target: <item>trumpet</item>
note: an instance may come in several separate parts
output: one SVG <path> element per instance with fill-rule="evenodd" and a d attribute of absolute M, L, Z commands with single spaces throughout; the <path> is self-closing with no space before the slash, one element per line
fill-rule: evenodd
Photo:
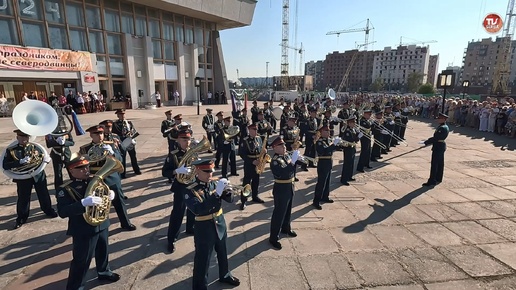
<path fill-rule="evenodd" d="M 355 147 L 357 143 L 355 142 L 350 142 L 345 140 L 341 140 L 339 143 L 335 144 L 335 146 L 342 147 Z"/>
<path fill-rule="evenodd" d="M 244 197 L 247 197 L 251 195 L 252 191 L 250 184 L 247 184 L 243 186 L 236 186 L 229 184 L 228 185 L 224 190 L 225 193 L 233 193 L 241 195 Z"/>
<path fill-rule="evenodd" d="M 304 155 L 298 160 L 302 162 L 303 162 L 303 163 L 308 165 L 309 161 L 310 162 L 315 166 L 317 166 L 318 160 L 317 156 L 316 158 L 313 158 L 308 156 L 304 156 Z"/>

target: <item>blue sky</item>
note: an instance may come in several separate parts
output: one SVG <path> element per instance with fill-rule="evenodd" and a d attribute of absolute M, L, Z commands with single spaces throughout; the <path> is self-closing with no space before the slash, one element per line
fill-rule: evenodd
<path fill-rule="evenodd" d="M 436 0 L 430 1 L 408 0 L 298 0 L 297 48 L 302 41 L 305 50 L 304 63 L 313 60 L 324 60 L 328 53 L 353 49 L 356 42 L 363 44 L 365 33 L 359 32 L 327 36 L 326 33 L 330 31 L 365 27 L 365 20 L 369 18 L 375 29 L 370 33 L 369 41 L 377 41 L 368 49 L 382 49 L 386 46 L 396 46 L 400 41 L 400 36 L 404 36 L 404 42 L 410 42 L 434 40 L 439 42 L 430 44 L 430 53 L 440 55 L 439 70 L 445 69 L 447 65 L 452 63 L 457 66 L 461 66 L 463 53 L 469 41 L 492 37 L 482 27 L 483 18 L 489 13 L 498 13 L 505 19 L 508 0 Z M 221 31 L 221 38 L 228 80 L 236 80 L 238 68 L 240 77 L 266 77 L 266 62 L 269 62 L 269 77 L 280 74 L 282 20 L 282 0 L 258 0 L 251 26 Z M 294 47 L 294 18 L 296 0 L 290 0 L 290 44 Z M 299 74 L 299 53 L 294 63 L 295 50 L 289 50 L 290 75 Z"/>

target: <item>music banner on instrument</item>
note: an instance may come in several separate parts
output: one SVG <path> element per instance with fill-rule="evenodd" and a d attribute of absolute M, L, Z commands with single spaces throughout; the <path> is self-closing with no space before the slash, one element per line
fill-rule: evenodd
<path fill-rule="evenodd" d="M 0 46 L 0 69 L 34 70 L 55 71 L 92 71 L 92 66 L 91 57 L 89 52 L 78 52 L 62 50 L 17 47 L 13 46 Z"/>

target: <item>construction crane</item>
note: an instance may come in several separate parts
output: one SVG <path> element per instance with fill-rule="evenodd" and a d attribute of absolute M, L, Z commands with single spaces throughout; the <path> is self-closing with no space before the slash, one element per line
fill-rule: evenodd
<path fill-rule="evenodd" d="M 281 53 L 281 88 L 284 89 L 288 87 L 289 79 L 288 77 L 289 73 L 289 62 L 288 55 L 289 35 L 289 0 L 283 0 L 282 9 L 282 37 L 281 48 L 282 46 Z"/>
<path fill-rule="evenodd" d="M 366 26 L 362 28 L 350 29 L 335 31 L 331 31 L 326 33 L 326 35 L 334 35 L 336 34 L 338 38 L 341 35 L 339 34 L 348 33 L 360 32 L 364 31 L 365 32 L 364 49 L 367 50 L 367 45 L 369 42 L 368 43 L 369 34 L 371 30 L 374 30 L 374 28 L 372 24 L 368 18 L 366 21 Z"/>
<path fill-rule="evenodd" d="M 340 84 L 339 85 L 336 91 L 336 92 L 340 92 L 341 91 L 343 87 L 347 87 L 347 82 L 352 68 L 355 61 L 358 56 L 360 48 L 364 47 L 364 48 L 368 46 L 368 44 L 372 44 L 376 42 L 377 41 L 373 41 L 373 42 L 357 45 L 357 50 L 354 54 L 348 66 Z"/>
<path fill-rule="evenodd" d="M 288 48 L 294 50 L 298 51 L 297 52 L 300 56 L 300 60 L 299 75 L 303 75 L 305 73 L 302 70 L 303 63 L 304 59 L 304 53 L 305 51 L 303 47 L 303 43 L 301 42 L 300 48 L 298 48 L 290 46 L 285 46 Z M 282 44 L 279 45 L 282 46 Z"/>
<path fill-rule="evenodd" d="M 516 8 L 516 0 L 509 0 L 508 3 L 505 21 L 505 26 L 503 31 L 503 35 L 501 39 L 501 43 L 499 51 L 498 60 L 499 60 L 496 65 L 493 79 L 492 84 L 492 93 L 496 94 L 500 93 L 505 96 L 511 93 L 509 86 L 508 88 L 510 73 L 511 50 L 512 42 L 512 37 L 514 33 L 516 22 L 516 16 L 515 12 Z"/>
<path fill-rule="evenodd" d="M 404 44 L 403 39 L 405 37 L 401 36 L 399 46 L 419 45 L 423 45 L 430 43 L 435 43 L 439 42 L 435 40 L 421 41 L 417 41 L 409 43 L 405 43 Z M 416 39 L 411 39 L 414 40 Z M 407 38 L 406 36 L 405 38 Z"/>

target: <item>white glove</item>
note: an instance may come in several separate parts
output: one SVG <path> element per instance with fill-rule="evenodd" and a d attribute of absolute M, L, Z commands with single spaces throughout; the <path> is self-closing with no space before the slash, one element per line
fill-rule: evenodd
<path fill-rule="evenodd" d="M 61 135 L 60 137 L 56 138 L 56 142 L 60 145 L 64 145 L 65 144 L 65 140 Z"/>
<path fill-rule="evenodd" d="M 386 130 L 383 130 L 382 129 L 381 134 L 387 135 L 391 134 Z"/>
<path fill-rule="evenodd" d="M 24 164 L 30 161 L 32 159 L 28 156 L 24 157 L 24 158 L 20 160 L 20 164 Z"/>
<path fill-rule="evenodd" d="M 425 145 L 426 145 L 425 142 L 426 141 L 421 141 L 419 142 L 418 143 L 418 144 Z"/>
<path fill-rule="evenodd" d="M 358 138 L 362 138 L 364 135 L 361 131 L 358 135 Z"/>
<path fill-rule="evenodd" d="M 394 121 L 390 121 L 389 124 L 391 125 L 395 125 L 395 122 Z"/>
<path fill-rule="evenodd" d="M 394 115 L 397 117 L 400 117 L 400 113 L 398 112 L 397 111 Z"/>
<path fill-rule="evenodd" d="M 108 197 L 110 201 L 114 200 L 115 196 L 115 192 L 113 190 L 109 190 L 109 197 Z"/>
<path fill-rule="evenodd" d="M 216 192 L 217 196 L 221 196 L 224 190 L 229 183 L 229 180 L 225 179 L 227 178 L 222 178 L 220 179 L 219 179 L 216 185 Z"/>
<path fill-rule="evenodd" d="M 342 138 L 338 137 L 335 137 L 333 140 L 333 144 L 337 145 L 339 143 L 342 141 Z"/>
<path fill-rule="evenodd" d="M 108 151 L 110 155 L 114 155 L 114 152 L 111 146 L 106 144 L 105 143 L 102 147 L 103 149 Z"/>
<path fill-rule="evenodd" d="M 49 155 L 45 155 L 47 156 L 44 156 L 44 160 L 43 161 L 48 164 L 51 160 L 51 157 Z"/>
<path fill-rule="evenodd" d="M 295 164 L 299 158 L 300 154 L 299 150 L 294 150 L 292 154 L 291 161 L 292 164 Z"/>
<path fill-rule="evenodd" d="M 186 167 L 184 166 L 186 165 L 182 165 L 182 166 L 176 169 L 175 172 L 177 174 L 186 174 L 191 172 L 191 169 Z"/>
<path fill-rule="evenodd" d="M 225 146 L 226 145 L 231 143 L 227 141 L 224 141 Z"/>
<path fill-rule="evenodd" d="M 81 203 L 84 207 L 98 205 L 102 204 L 102 200 L 100 197 L 94 196 L 89 196 L 87 197 L 82 199 L 81 202 Z"/>

